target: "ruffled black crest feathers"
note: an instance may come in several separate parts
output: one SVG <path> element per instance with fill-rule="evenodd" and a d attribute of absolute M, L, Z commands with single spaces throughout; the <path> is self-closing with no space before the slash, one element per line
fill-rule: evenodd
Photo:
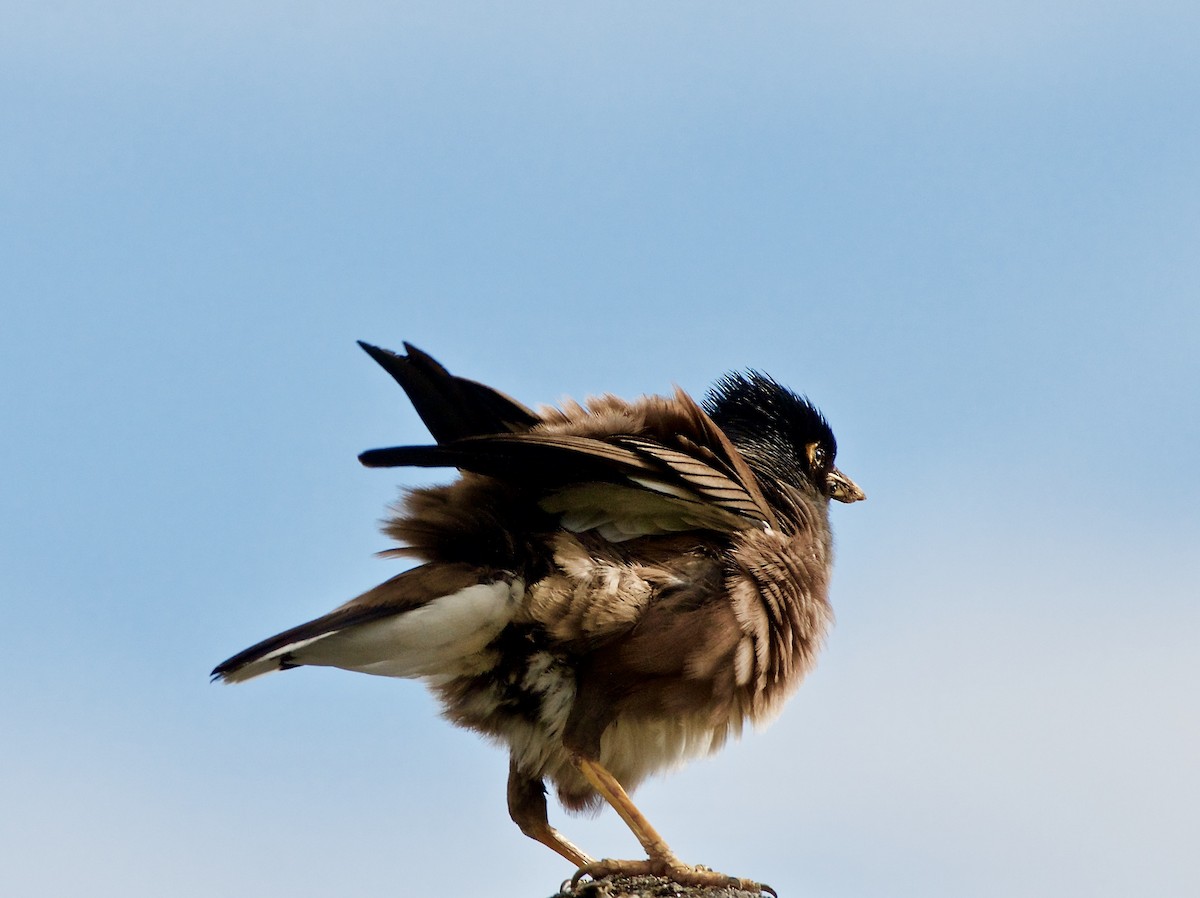
<path fill-rule="evenodd" d="M 819 410 L 804 397 L 783 386 L 762 372 L 750 370 L 726 374 L 711 389 L 703 404 L 705 411 L 741 450 L 760 462 L 772 455 L 804 471 L 808 469 L 806 447 L 817 442 L 824 450 L 828 464 L 832 465 L 836 452 L 836 440 L 828 423 Z"/>

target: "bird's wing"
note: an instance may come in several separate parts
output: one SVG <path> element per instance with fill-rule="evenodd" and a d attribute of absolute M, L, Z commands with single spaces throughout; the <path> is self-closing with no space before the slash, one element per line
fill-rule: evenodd
<path fill-rule="evenodd" d="M 236 683 L 273 671 L 305 665 L 330 666 L 379 675 L 401 677 L 436 676 L 469 672 L 475 656 L 510 622 L 525 591 L 521 579 L 463 564 L 427 565 L 404 572 L 321 617 L 268 638 L 221 663 L 212 671 L 213 678 Z"/>
<path fill-rule="evenodd" d="M 453 467 L 515 483 L 543 494 L 542 507 L 582 523 L 590 514 L 597 517 L 595 524 L 632 517 L 652 521 L 658 517 L 670 523 L 666 531 L 701 527 L 728 530 L 774 522 L 772 510 L 743 483 L 705 458 L 640 437 L 618 436 L 603 440 L 589 437 L 534 432 L 473 437 L 440 446 L 406 446 L 364 452 L 359 459 L 370 467 L 414 466 L 425 467 Z"/>
<path fill-rule="evenodd" d="M 436 441 L 442 443 L 482 434 L 527 430 L 542 420 L 535 412 L 500 391 L 474 381 L 453 375 L 433 358 L 410 344 L 404 343 L 407 356 L 359 341 L 359 345 L 396 380 L 408 396 L 414 407 Z"/>
<path fill-rule="evenodd" d="M 696 529 L 730 530 L 764 525 L 776 530 L 777 519 L 746 462 L 712 420 L 682 390 L 671 400 L 649 408 L 664 420 L 651 420 L 636 432 L 571 433 L 541 427 L 527 432 L 471 436 L 434 446 L 404 446 L 370 450 L 358 456 L 367 467 L 454 467 L 503 480 L 540 494 L 545 510 L 562 514 L 567 529 L 591 529 L 626 520 L 632 529 L 619 539 L 649 533 Z"/>

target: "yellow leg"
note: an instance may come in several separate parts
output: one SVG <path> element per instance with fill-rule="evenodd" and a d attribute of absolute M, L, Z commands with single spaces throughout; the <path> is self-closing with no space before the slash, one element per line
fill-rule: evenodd
<path fill-rule="evenodd" d="M 616 778 L 604 767 L 597 762 L 581 758 L 575 762 L 580 771 L 596 790 L 621 817 L 641 844 L 649 858 L 679 862 L 665 841 L 637 807 Z"/>
<path fill-rule="evenodd" d="M 646 851 L 648 858 L 644 861 L 606 859 L 580 865 L 571 882 L 573 887 L 585 875 L 595 879 L 613 875 L 652 875 L 666 878 L 684 885 L 726 887 L 749 891 L 776 894 L 770 887 L 752 880 L 733 877 L 704 868 L 684 864 L 675 855 L 662 837 L 644 816 L 612 773 L 597 761 L 577 756 L 572 759 L 581 773 L 596 790 L 618 813 Z"/>
<path fill-rule="evenodd" d="M 537 831 L 524 831 L 529 837 L 550 848 L 576 867 L 585 867 L 596 862 L 548 824 L 544 828 Z"/>
<path fill-rule="evenodd" d="M 525 835 L 550 848 L 576 867 L 581 867 L 594 863 L 593 859 L 558 832 L 548 821 L 545 791 L 541 780 L 521 773 L 514 762 L 510 762 L 510 770 L 508 784 L 508 803 L 510 815 Z"/>

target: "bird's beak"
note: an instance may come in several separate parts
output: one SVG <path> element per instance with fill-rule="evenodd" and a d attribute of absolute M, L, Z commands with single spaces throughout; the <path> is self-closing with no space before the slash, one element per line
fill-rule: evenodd
<path fill-rule="evenodd" d="M 845 503 L 850 503 L 866 499 L 865 494 L 850 478 L 834 467 L 826 477 L 826 491 L 829 498 Z"/>

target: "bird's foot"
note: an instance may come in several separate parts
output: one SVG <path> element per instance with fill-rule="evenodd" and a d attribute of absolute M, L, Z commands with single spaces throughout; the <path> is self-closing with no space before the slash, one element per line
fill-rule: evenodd
<path fill-rule="evenodd" d="M 573 892 L 583 876 L 596 880 L 612 876 L 640 876 L 649 875 L 667 879 L 682 885 L 700 887 L 729 888 L 756 893 L 766 893 L 777 898 L 777 893 L 770 886 L 753 880 L 729 876 L 704 867 L 685 864 L 673 858 L 653 858 L 645 860 L 622 860 L 604 859 L 586 864 L 578 869 L 570 881 L 570 888 Z"/>

